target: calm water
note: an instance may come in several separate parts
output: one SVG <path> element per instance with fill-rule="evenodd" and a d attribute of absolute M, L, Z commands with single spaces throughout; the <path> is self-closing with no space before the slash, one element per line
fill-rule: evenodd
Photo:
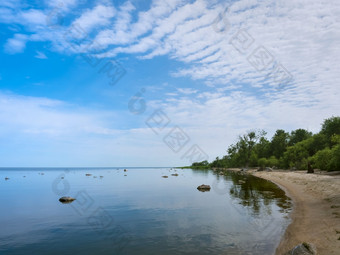
<path fill-rule="evenodd" d="M 271 183 L 254 177 L 230 173 L 226 176 L 218 175 L 212 171 L 186 170 L 165 168 L 129 168 L 127 172 L 116 168 L 95 169 L 91 168 L 83 169 L 2 169 L 0 171 L 0 254 L 125 254 L 129 255 L 140 254 L 272 254 L 289 222 L 288 215 L 291 207 L 290 202 L 283 192 Z M 72 204 L 62 204 L 57 200 L 64 195 L 78 198 Z M 208 192 L 201 192 L 196 189 L 199 184 L 209 184 L 213 188 Z M 161 178 L 165 174 L 170 178 Z M 93 176 L 85 176 L 87 172 Z M 170 175 L 177 173 L 178 177 Z"/>

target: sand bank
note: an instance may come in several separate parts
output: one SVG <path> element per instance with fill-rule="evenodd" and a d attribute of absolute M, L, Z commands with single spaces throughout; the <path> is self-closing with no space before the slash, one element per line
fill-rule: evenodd
<path fill-rule="evenodd" d="M 311 174 L 307 174 L 306 171 L 274 171 L 272 172 L 253 172 L 254 175 L 271 181 L 275 183 L 285 190 L 287 194 L 293 201 L 294 207 L 291 216 L 292 222 L 288 227 L 275 253 L 281 255 L 300 243 L 305 242 L 315 244 L 318 254 L 325 255 L 340 255 L 340 174 L 334 174 L 330 175 L 325 173 Z"/>

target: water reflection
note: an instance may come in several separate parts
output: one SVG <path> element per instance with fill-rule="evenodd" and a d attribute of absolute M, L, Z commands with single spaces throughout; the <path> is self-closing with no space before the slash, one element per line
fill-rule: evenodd
<path fill-rule="evenodd" d="M 0 210 L 0 243 L 0 254 L 95 254 L 99 255 L 112 254 L 120 255 L 151 254 L 272 254 L 282 234 L 282 228 L 286 226 L 285 215 L 289 208 L 289 202 L 282 191 L 271 183 L 251 176 L 246 176 L 231 172 L 221 175 L 209 170 L 178 170 L 166 168 L 157 169 L 145 168 L 128 169 L 128 177 L 125 171 L 115 169 L 73 169 L 69 171 L 62 169 L 44 170 L 45 175 L 39 175 L 37 170 L 0 171 L 0 199 L 5 210 Z M 57 200 L 62 196 L 71 196 L 77 199 L 72 204 L 64 205 Z M 198 192 L 197 187 L 203 183 L 211 186 L 210 192 Z M 41 198 L 33 204 L 29 201 L 37 197 Z M 7 175 L 11 181 L 3 180 Z M 102 176 L 105 178 L 93 178 L 93 176 Z"/>

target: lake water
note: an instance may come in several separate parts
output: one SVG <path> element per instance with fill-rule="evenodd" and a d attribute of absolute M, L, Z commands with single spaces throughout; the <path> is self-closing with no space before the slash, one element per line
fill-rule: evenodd
<path fill-rule="evenodd" d="M 222 176 L 210 171 L 163 168 L 128 168 L 127 173 L 121 168 L 54 169 L 2 168 L 0 172 L 0 254 L 83 254 L 115 254 L 119 255 L 162 254 L 273 254 L 285 229 L 289 223 L 288 215 L 291 209 L 291 203 L 284 193 L 270 182 L 250 176 L 233 173 Z M 71 196 L 78 199 L 71 203 L 63 204 L 58 201 L 61 196 Z M 207 192 L 199 192 L 196 187 L 202 184 L 211 185 L 212 189 Z M 162 178 L 165 174 L 169 178 Z"/>

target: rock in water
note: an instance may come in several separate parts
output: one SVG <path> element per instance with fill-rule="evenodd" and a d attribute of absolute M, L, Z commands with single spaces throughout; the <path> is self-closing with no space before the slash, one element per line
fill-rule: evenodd
<path fill-rule="evenodd" d="M 210 191 L 211 188 L 210 185 L 205 185 L 203 184 L 197 187 L 198 190 L 203 192 L 208 191 Z"/>
<path fill-rule="evenodd" d="M 168 178 L 168 176 L 162 176 L 162 178 Z"/>
<path fill-rule="evenodd" d="M 124 172 L 127 172 L 127 169 L 124 169 Z"/>
<path fill-rule="evenodd" d="M 61 197 L 59 200 L 60 202 L 65 203 L 70 203 L 74 201 L 75 200 L 77 199 L 70 197 L 63 196 L 65 197 Z"/>
<path fill-rule="evenodd" d="M 298 245 L 291 250 L 286 253 L 285 255 L 315 255 L 317 254 L 315 246 L 313 244 L 305 243 L 305 242 L 303 243 Z"/>
<path fill-rule="evenodd" d="M 6 181 L 10 179 L 11 178 L 5 177 L 5 179 Z"/>
<path fill-rule="evenodd" d="M 87 176 L 91 176 L 93 174 L 86 173 L 88 174 L 84 174 Z"/>
<path fill-rule="evenodd" d="M 176 173 L 174 174 L 170 174 L 173 176 L 178 176 L 178 174 Z"/>

